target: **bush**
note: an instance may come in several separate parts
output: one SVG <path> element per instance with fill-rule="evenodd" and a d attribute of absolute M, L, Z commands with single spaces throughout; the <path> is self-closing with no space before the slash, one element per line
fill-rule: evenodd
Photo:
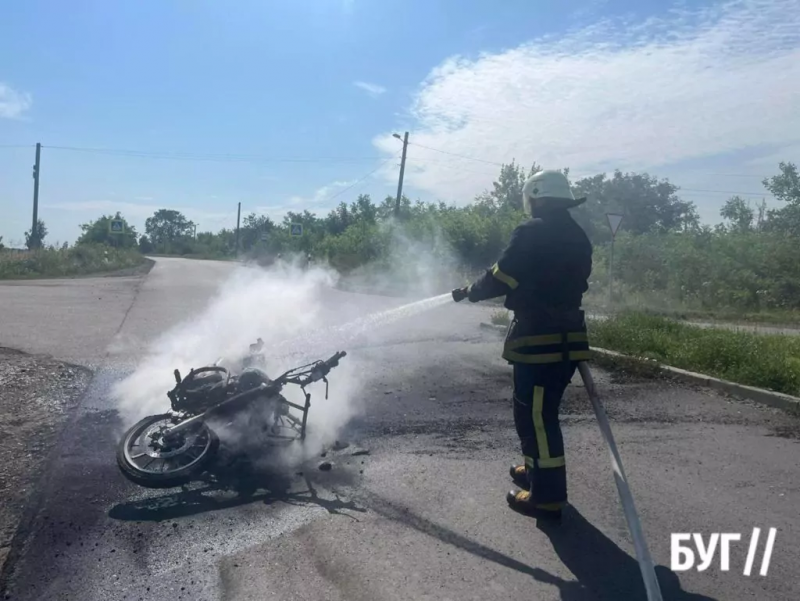
<path fill-rule="evenodd" d="M 104 245 L 93 245 L 83 244 L 77 246 L 57 249 L 53 247 L 24 252 L 0 252 L 0 279 L 71 276 L 102 272 L 108 272 L 142 265 L 146 260 L 137 250 L 112 248 Z"/>

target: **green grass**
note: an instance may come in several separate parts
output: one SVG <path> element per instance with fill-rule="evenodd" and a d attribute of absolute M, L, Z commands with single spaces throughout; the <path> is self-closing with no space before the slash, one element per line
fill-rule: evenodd
<path fill-rule="evenodd" d="M 740 324 L 757 324 L 781 326 L 800 326 L 800 311 L 788 309 L 769 309 L 748 311 L 729 307 L 710 308 L 686 304 L 652 292 L 644 293 L 620 285 L 620 290 L 615 290 L 615 301 L 613 307 L 609 306 L 607 290 L 600 287 L 591 288 L 584 298 L 584 306 L 587 311 L 603 313 L 632 312 L 647 313 L 680 320 Z"/>
<path fill-rule="evenodd" d="M 589 320 L 590 339 L 592 346 L 611 350 L 634 356 L 652 359 L 664 364 L 743 384 L 800 396 L 800 336 L 790 335 L 757 334 L 691 326 L 661 316 L 628 311 L 606 320 Z"/>
<path fill-rule="evenodd" d="M 0 279 L 25 279 L 73 276 L 112 272 L 142 266 L 147 259 L 136 250 L 126 249 L 117 249 L 101 245 L 81 245 L 64 249 L 48 248 L 19 253 L 6 251 L 0 252 Z"/>

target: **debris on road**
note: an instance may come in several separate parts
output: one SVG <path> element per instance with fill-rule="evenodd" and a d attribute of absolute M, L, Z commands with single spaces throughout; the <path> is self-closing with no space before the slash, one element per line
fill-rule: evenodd
<path fill-rule="evenodd" d="M 332 469 L 332 465 L 329 461 L 325 461 L 320 463 L 318 467 L 320 471 L 329 471 Z"/>
<path fill-rule="evenodd" d="M 356 456 L 369 455 L 370 451 L 368 449 L 362 448 L 355 448 L 351 454 L 352 456 Z"/>
<path fill-rule="evenodd" d="M 4 564 L 25 505 L 40 475 L 44 464 L 63 424 L 82 396 L 91 378 L 90 372 L 83 368 L 63 363 L 44 356 L 31 355 L 0 347 L 0 497 L 3 501 L 0 505 L 0 568 Z"/>

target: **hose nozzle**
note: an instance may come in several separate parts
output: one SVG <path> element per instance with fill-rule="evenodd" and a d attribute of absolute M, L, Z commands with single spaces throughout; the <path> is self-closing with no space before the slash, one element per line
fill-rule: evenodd
<path fill-rule="evenodd" d="M 454 301 L 456 302 L 460 302 L 466 298 L 468 294 L 466 287 L 462 288 L 453 289 L 451 293 Z"/>

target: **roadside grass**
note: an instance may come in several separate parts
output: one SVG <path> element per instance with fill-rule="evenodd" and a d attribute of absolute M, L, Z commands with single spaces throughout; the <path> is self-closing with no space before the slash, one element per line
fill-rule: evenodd
<path fill-rule="evenodd" d="M 780 309 L 745 310 L 728 307 L 709 308 L 700 306 L 696 303 L 675 301 L 652 292 L 646 293 L 619 284 L 620 290 L 615 290 L 613 306 L 609 305 L 608 291 L 601 287 L 591 286 L 584 298 L 583 304 L 585 309 L 590 312 L 613 314 L 624 312 L 632 312 L 645 313 L 684 321 L 713 322 L 737 324 L 788 326 L 800 326 L 800 310 Z"/>
<path fill-rule="evenodd" d="M 759 334 L 700 327 L 678 322 L 662 316 L 639 312 L 625 312 L 604 320 L 588 320 L 591 346 L 608 349 L 628 355 L 650 359 L 663 364 L 739 383 L 793 395 L 800 396 L 800 335 Z"/>
<path fill-rule="evenodd" d="M 135 249 L 118 249 L 102 245 L 80 245 L 67 248 L 46 248 L 25 252 L 0 252 L 0 279 L 28 279 L 54 277 L 65 277 L 109 272 L 141 266 L 148 260 Z"/>

